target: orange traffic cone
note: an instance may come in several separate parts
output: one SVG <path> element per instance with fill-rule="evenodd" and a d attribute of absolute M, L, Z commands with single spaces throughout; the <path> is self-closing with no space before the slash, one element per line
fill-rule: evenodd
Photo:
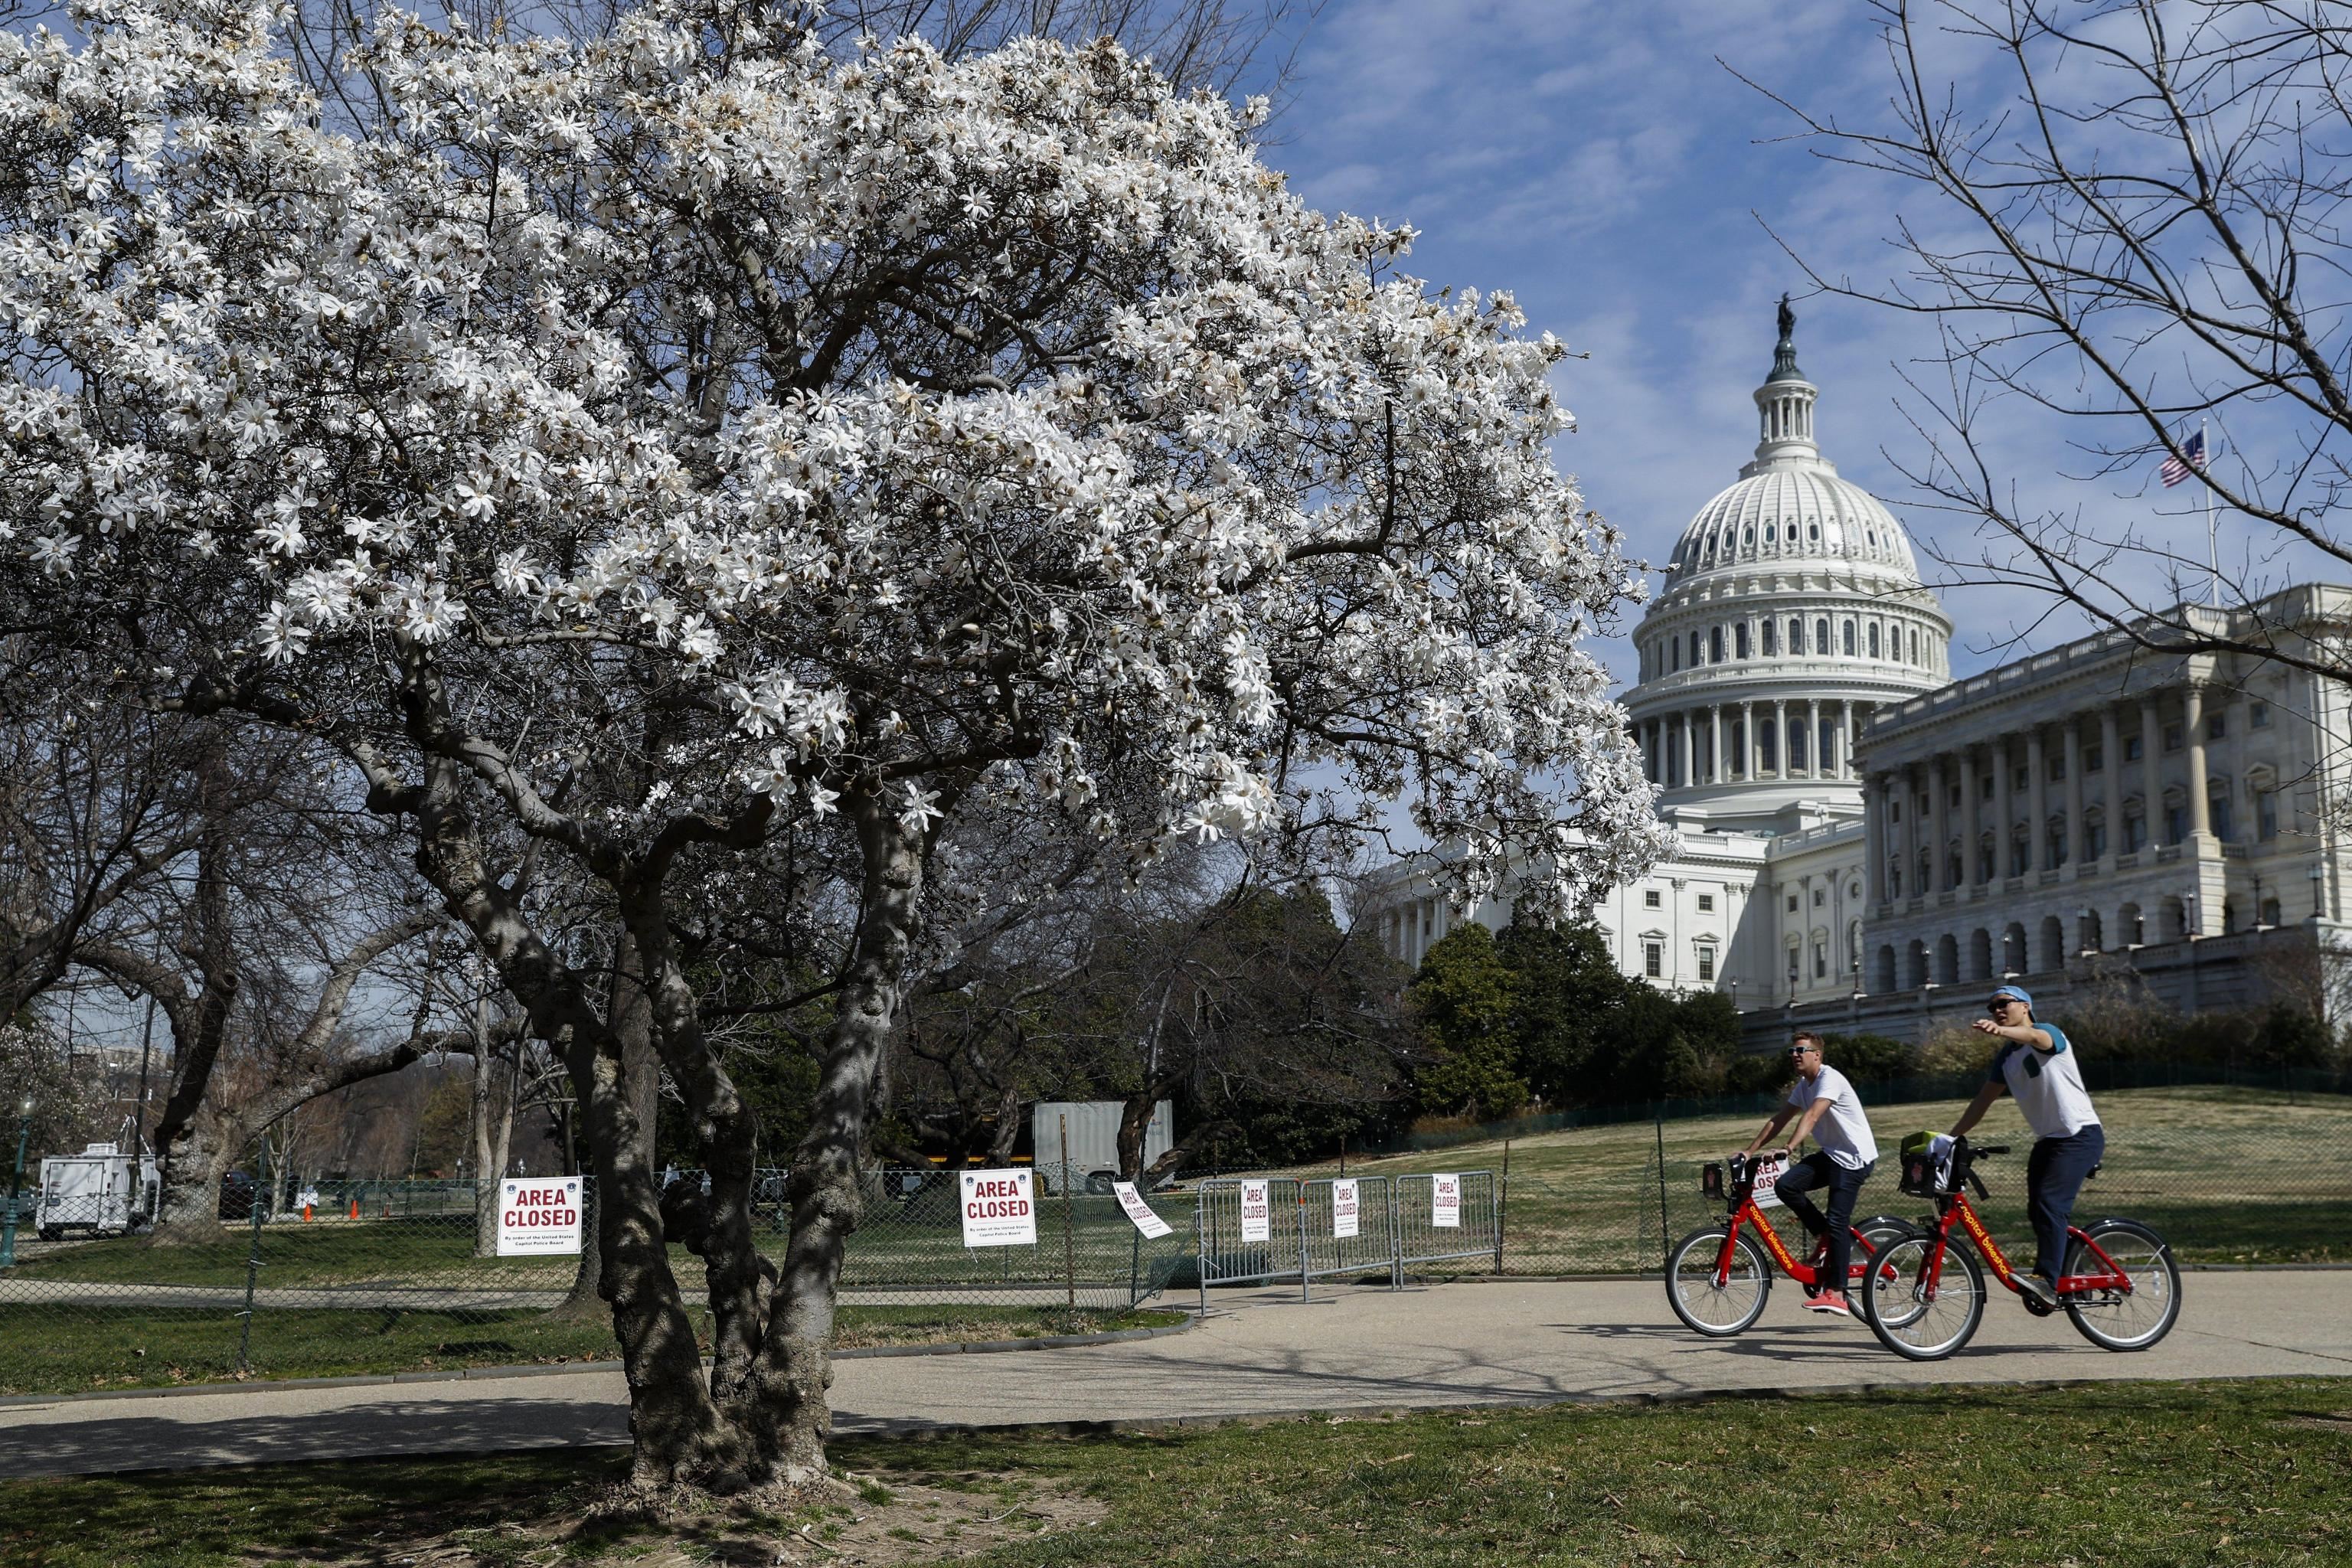
<path fill-rule="evenodd" d="M 312 1221 L 312 1205 L 306 1203 L 303 1206 L 303 1222 L 307 1224 Z"/>
<path fill-rule="evenodd" d="M 360 1217 L 360 1209 L 358 1201 L 355 1196 L 351 1201 L 350 1206 L 349 1218 L 356 1222 Z"/>

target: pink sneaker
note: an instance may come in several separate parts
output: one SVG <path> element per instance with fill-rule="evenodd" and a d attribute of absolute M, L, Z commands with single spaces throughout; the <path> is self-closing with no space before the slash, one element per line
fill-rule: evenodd
<path fill-rule="evenodd" d="M 1832 1315 L 1851 1318 L 1852 1309 L 1843 1293 L 1832 1290 L 1811 1298 L 1803 1303 L 1805 1310 Z"/>

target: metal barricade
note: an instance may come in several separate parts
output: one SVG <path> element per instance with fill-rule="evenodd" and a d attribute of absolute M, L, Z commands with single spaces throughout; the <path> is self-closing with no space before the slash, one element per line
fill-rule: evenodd
<path fill-rule="evenodd" d="M 1451 1174 L 1458 1187 L 1455 1226 L 1439 1226 L 1435 1222 L 1435 1174 L 1399 1175 L 1391 1183 L 1392 1284 L 1401 1289 L 1409 1266 L 1470 1258 L 1491 1258 L 1497 1268 L 1501 1267 L 1500 1187 L 1492 1171 L 1469 1171 Z"/>
<path fill-rule="evenodd" d="M 1202 1310 L 1207 1309 L 1207 1290 L 1212 1284 L 1241 1284 L 1297 1277 L 1305 1291 L 1306 1241 L 1298 1178 L 1276 1176 L 1262 1178 L 1218 1178 L 1195 1183 L 1198 1282 Z M 1244 1240 L 1244 1189 L 1262 1181 L 1267 1188 L 1267 1237 L 1263 1240 Z"/>
<path fill-rule="evenodd" d="M 1391 1288 L 1402 1289 L 1408 1266 L 1472 1258 L 1490 1259 L 1500 1268 L 1502 1245 L 1500 1185 L 1492 1171 L 1455 1173 L 1457 1226 L 1435 1225 L 1434 1175 L 1355 1177 L 1356 1226 L 1353 1236 L 1339 1236 L 1338 1188 L 1347 1178 L 1211 1178 L 1195 1182 L 1198 1287 L 1204 1311 L 1210 1286 L 1297 1280 L 1306 1300 L 1313 1279 L 1388 1273 Z M 1260 1179 L 1267 1189 L 1265 1239 L 1243 1239 L 1244 1189 Z"/>
<path fill-rule="evenodd" d="M 1395 1271 L 1392 1183 L 1383 1175 L 1349 1179 L 1323 1178 L 1299 1183 L 1299 1226 L 1305 1249 L 1300 1270 L 1302 1281 L 1318 1278 Z M 1339 1187 L 1351 1185 L 1355 1194 L 1355 1234 L 1339 1237 Z"/>

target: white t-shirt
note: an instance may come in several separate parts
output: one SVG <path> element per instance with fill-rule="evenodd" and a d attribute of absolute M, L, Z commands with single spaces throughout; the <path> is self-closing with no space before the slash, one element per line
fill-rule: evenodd
<path fill-rule="evenodd" d="M 2100 1121 L 2082 1080 L 2077 1054 L 2073 1052 L 2063 1033 L 2054 1026 L 2038 1023 L 2033 1026 L 2050 1034 L 2054 1049 L 2045 1053 L 2021 1042 L 2005 1042 L 1993 1065 L 1992 1079 L 2006 1083 L 2037 1139 L 2065 1138 Z"/>
<path fill-rule="evenodd" d="M 1824 1065 L 1811 1082 L 1800 1076 L 1786 1102 L 1801 1115 L 1818 1099 L 1828 1106 L 1815 1123 L 1811 1135 L 1815 1142 L 1841 1167 L 1857 1171 L 1875 1162 L 1878 1152 L 1872 1129 L 1852 1084 L 1839 1070 Z"/>

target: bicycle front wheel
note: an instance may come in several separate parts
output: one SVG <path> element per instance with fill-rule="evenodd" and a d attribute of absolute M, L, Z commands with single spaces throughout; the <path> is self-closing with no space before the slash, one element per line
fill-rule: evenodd
<path fill-rule="evenodd" d="M 1939 1268 L 1932 1281 L 1927 1273 L 1938 1252 L 1937 1237 L 1923 1233 L 1893 1241 L 1874 1260 L 1864 1298 L 1864 1319 L 1883 1345 L 1905 1358 L 1916 1361 L 1942 1360 L 1963 1347 L 1976 1331 L 1984 1310 L 1986 1289 L 1982 1268 L 1965 1246 L 1942 1245 Z"/>
<path fill-rule="evenodd" d="M 2130 1289 L 2108 1289 L 2065 1296 L 2063 1305 L 2077 1329 L 2090 1341 L 2109 1351 L 2128 1352 L 2147 1349 L 2166 1336 L 2176 1322 L 2180 1306 L 2180 1274 L 2167 1243 L 2151 1228 L 2131 1220 L 2109 1219 L 2095 1222 L 2085 1232 L 2130 1282 Z M 2105 1263 L 2079 1238 L 2070 1242 L 2064 1273 L 2084 1275 L 2108 1272 Z"/>
<path fill-rule="evenodd" d="M 1756 1246 L 1744 1236 L 1737 1238 L 1721 1280 L 1716 1275 L 1727 1231 L 1722 1226 L 1704 1227 L 1682 1238 L 1668 1257 L 1666 1279 L 1670 1305 L 1682 1322 L 1696 1332 L 1711 1337 L 1727 1337 L 1749 1328 L 1763 1313 L 1770 1285 L 1769 1265 Z"/>

